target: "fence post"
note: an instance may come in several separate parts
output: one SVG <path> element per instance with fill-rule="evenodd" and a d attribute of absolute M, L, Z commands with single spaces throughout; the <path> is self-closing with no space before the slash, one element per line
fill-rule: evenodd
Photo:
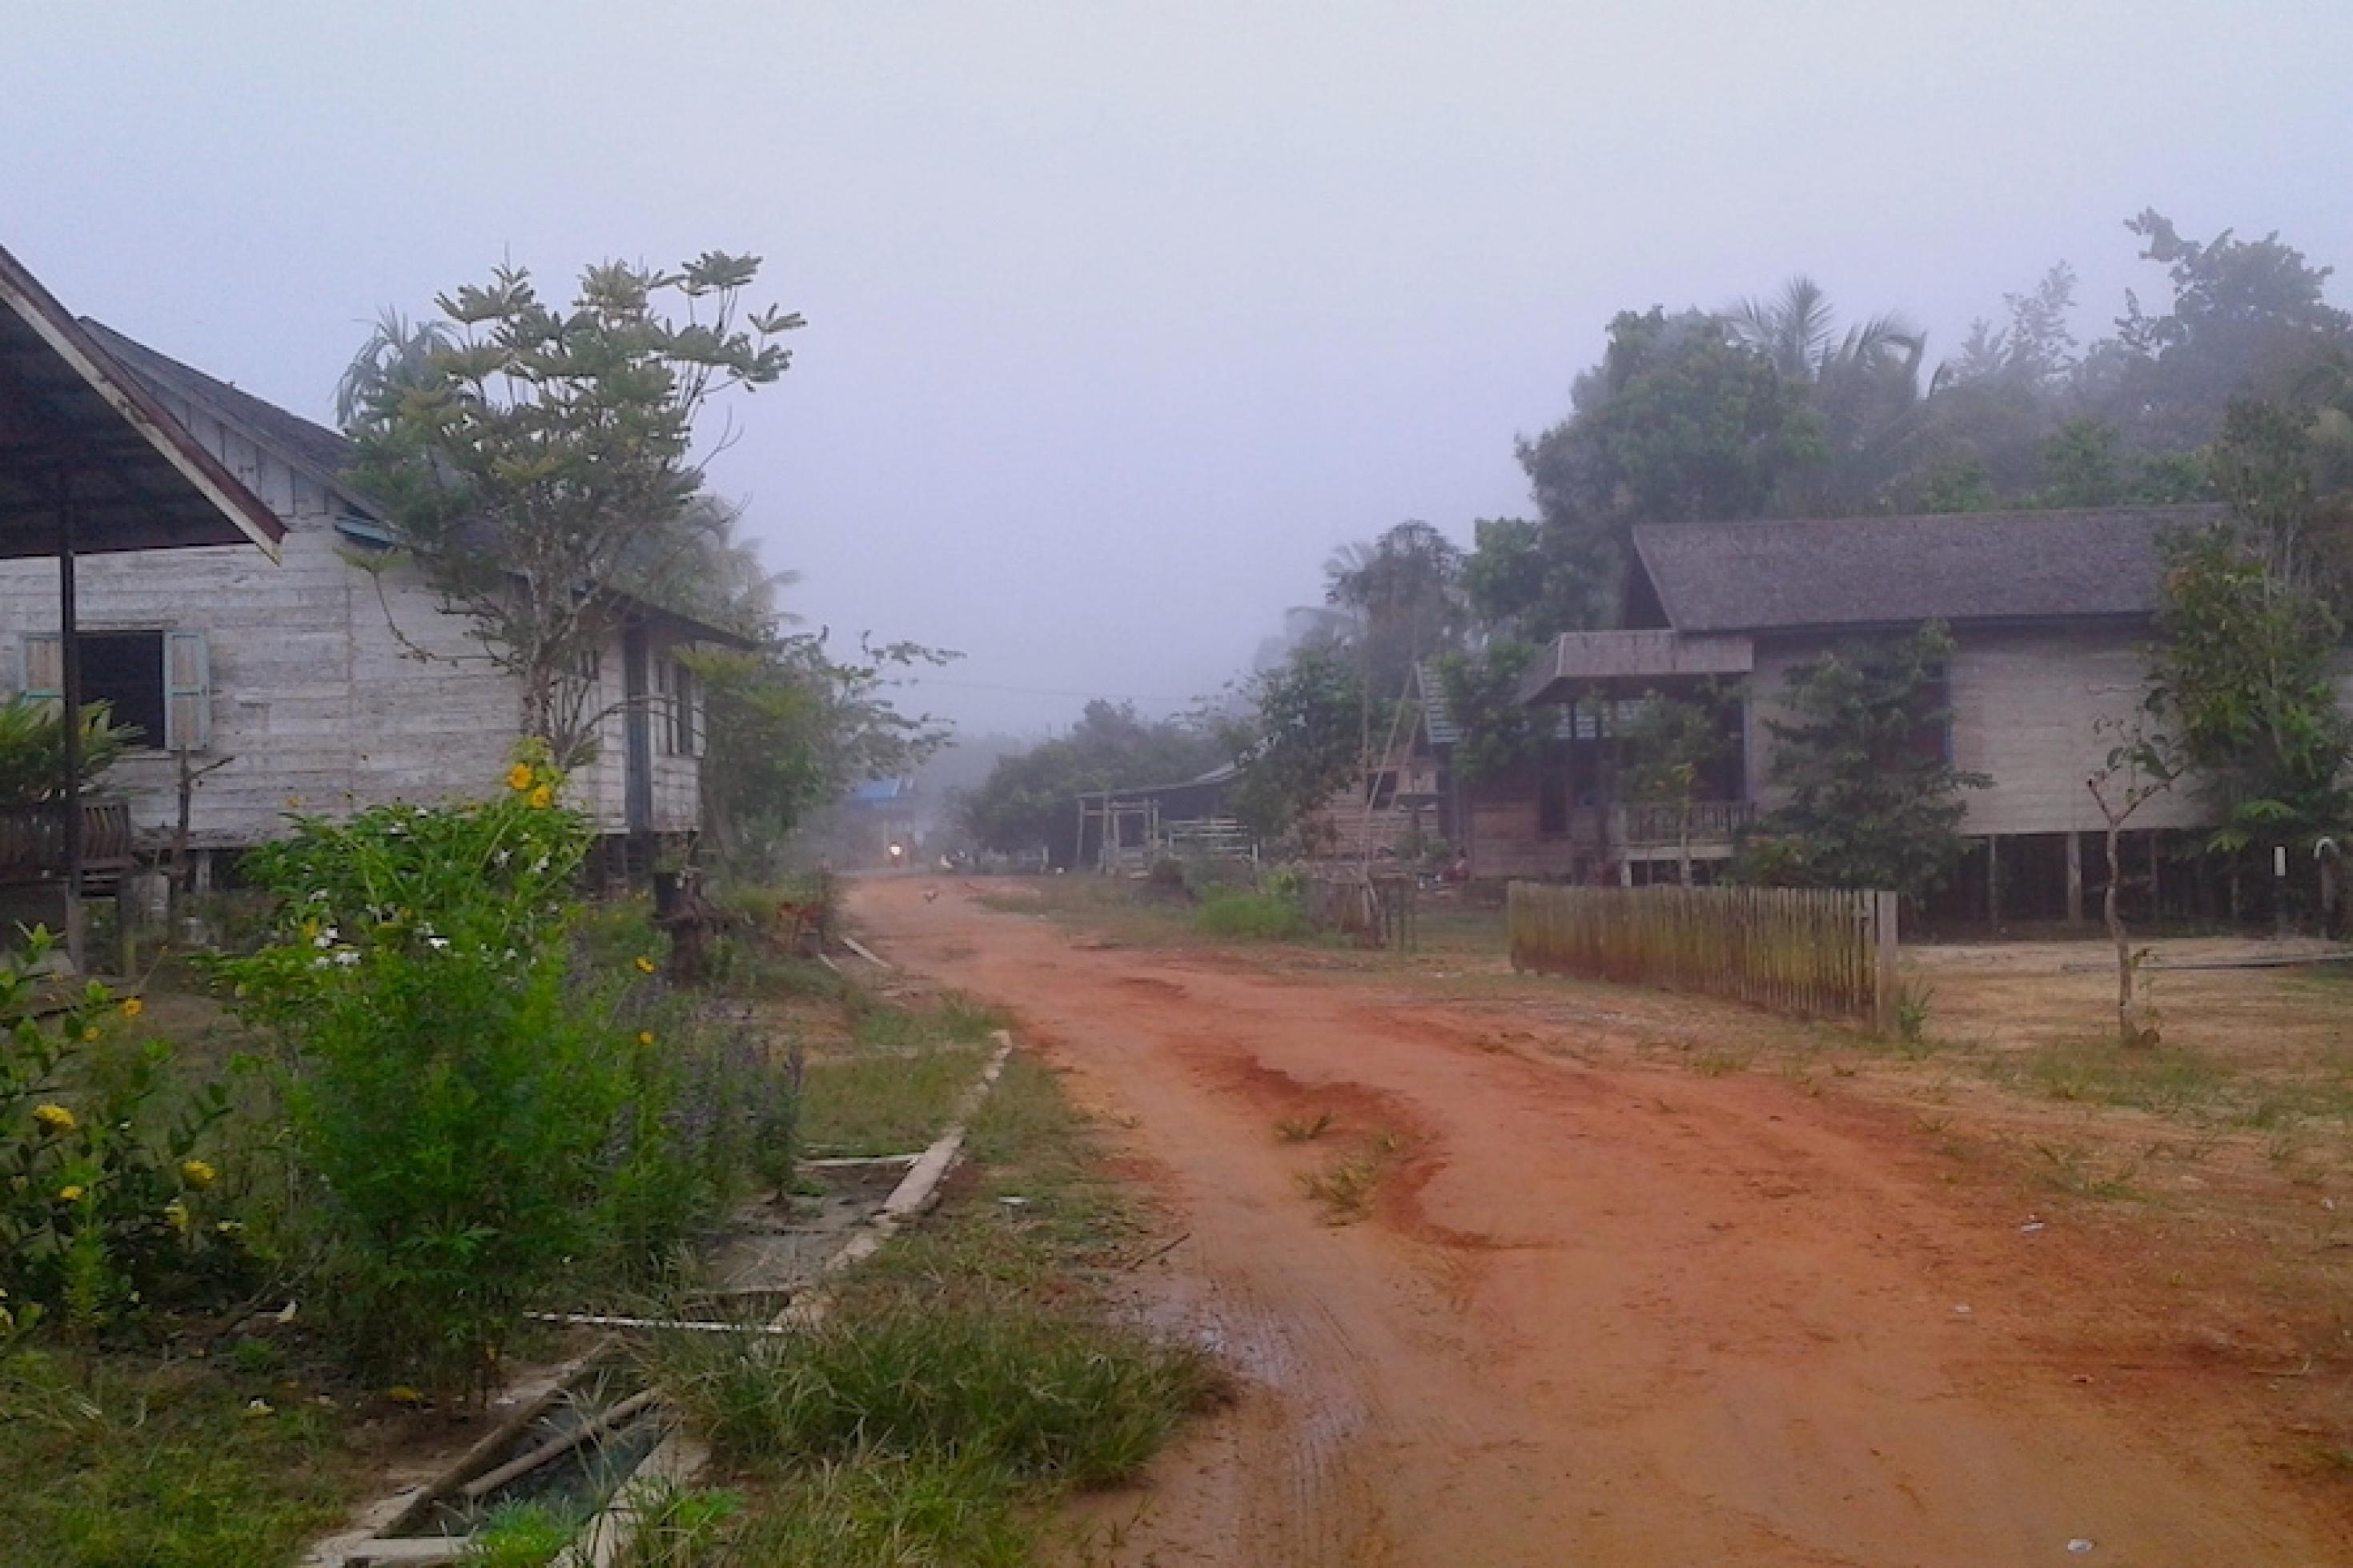
<path fill-rule="evenodd" d="M 1898 895 L 1892 891 L 1873 892 L 1875 960 L 1873 1027 L 1876 1033 L 1884 1037 L 1896 1033 L 1899 991 L 1898 970 Z"/>

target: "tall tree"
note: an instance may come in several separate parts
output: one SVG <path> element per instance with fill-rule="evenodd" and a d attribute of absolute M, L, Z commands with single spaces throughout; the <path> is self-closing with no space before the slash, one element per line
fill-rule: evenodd
<path fill-rule="evenodd" d="M 1806 405 L 1804 389 L 1785 380 L 1767 354 L 1736 342 L 1723 321 L 1694 310 L 1672 316 L 1656 308 L 1645 313 L 1623 312 L 1613 320 L 1603 361 L 1576 382 L 1569 418 L 1518 447 L 1544 530 L 1534 551 L 1517 530 L 1497 530 L 1469 569 L 1488 602 L 1512 602 L 1525 612 L 1515 634 L 1537 641 L 1563 630 L 1619 624 L 1631 528 L 1639 522 L 1728 519 L 1758 515 L 1786 474 L 1820 457 L 1820 422 Z M 1524 584 L 1505 585 L 1503 557 L 1507 551 L 1543 575 Z"/>
<path fill-rule="evenodd" d="M 572 672 L 610 637 L 618 614 L 613 596 L 661 539 L 674 535 L 702 485 L 693 449 L 696 418 L 716 394 L 773 383 L 790 363 L 779 337 L 803 324 L 799 316 L 744 306 L 758 261 L 713 252 L 669 272 L 615 262 L 587 268 L 568 310 L 543 304 L 524 268 L 501 267 L 488 285 L 465 287 L 437 300 L 457 342 L 428 350 L 423 379 L 385 384 L 351 431 L 360 447 L 359 482 L 389 504 L 392 526 L 449 607 L 470 619 L 488 656 L 520 681 L 522 732 L 546 740 L 561 761 L 575 760 L 596 731 L 586 688 Z"/>
<path fill-rule="evenodd" d="M 1265 840 L 1297 839 L 1310 854 L 1330 847 L 1311 842 L 1318 808 L 1359 777 L 1367 700 L 1358 671 L 1343 657 L 1328 649 L 1302 647 L 1280 668 L 1257 675 L 1250 684 L 1255 710 L 1249 723 L 1229 737 L 1242 773 L 1231 798 L 1235 816 Z M 1390 716 L 1385 704 L 1376 721 L 1385 732 Z"/>
<path fill-rule="evenodd" d="M 2353 725 L 2338 701 L 2333 673 L 2343 645 L 2343 627 L 2322 597 L 2276 567 L 2257 534 L 2220 527 L 2185 535 L 2167 542 L 2168 569 L 2151 660 L 2152 702 L 2224 819 L 2211 843 L 2220 852 L 2233 853 L 2255 845 L 2283 845 L 2302 850 L 2353 824 Z"/>
<path fill-rule="evenodd" d="M 1751 865 L 1770 864 L 1777 878 L 1829 886 L 1894 890 L 1917 900 L 1941 885 L 1963 853 L 1961 791 L 1988 784 L 1984 775 L 1957 770 L 1947 758 L 1943 740 L 1951 715 L 1943 700 L 1944 668 L 1954 649 L 1946 629 L 1932 622 L 1909 637 L 1849 643 L 1789 671 L 1785 699 L 1789 719 L 1767 721 L 1775 742 L 1770 778 L 1786 798 L 1760 825 L 1772 842 L 1752 853 Z"/>
<path fill-rule="evenodd" d="M 1463 560 L 1461 551 L 1430 524 L 1411 520 L 1395 525 L 1368 544 L 1350 546 L 1335 554 L 1326 566 L 1326 603 L 1347 613 L 1364 684 L 1373 695 L 1399 696 L 1416 663 L 1459 644 L 1466 618 L 1461 585 Z"/>

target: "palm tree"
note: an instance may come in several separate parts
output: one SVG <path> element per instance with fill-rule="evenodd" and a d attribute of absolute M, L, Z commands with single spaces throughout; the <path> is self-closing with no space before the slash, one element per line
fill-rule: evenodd
<path fill-rule="evenodd" d="M 457 338 L 448 324 L 432 320 L 412 321 L 394 307 L 380 310 L 369 336 L 339 379 L 333 396 L 337 423 L 347 430 L 370 419 L 378 402 L 387 395 L 425 384 L 434 374 L 433 355 L 455 346 Z"/>
<path fill-rule="evenodd" d="M 1923 398 L 1919 374 L 1926 349 L 1926 334 L 1897 313 L 1883 313 L 1840 331 L 1828 295 L 1816 281 L 1802 274 L 1792 277 L 1773 299 L 1746 299 L 1721 317 L 1733 340 L 1767 357 L 1784 379 L 1810 387 L 1812 405 L 1822 418 L 1828 461 L 1798 482 L 1792 500 L 1811 510 L 1847 510 L 1871 506 L 1884 485 L 1900 472 L 1915 437 Z"/>

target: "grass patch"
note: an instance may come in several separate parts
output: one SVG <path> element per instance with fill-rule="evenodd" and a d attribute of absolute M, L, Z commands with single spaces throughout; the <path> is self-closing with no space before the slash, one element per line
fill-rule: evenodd
<path fill-rule="evenodd" d="M 1303 1193 L 1324 1206 L 1326 1223 L 1336 1226 L 1351 1223 L 1368 1215 L 1374 1195 L 1407 1147 L 1403 1135 L 1384 1130 L 1371 1135 L 1357 1149 L 1299 1177 Z"/>
<path fill-rule="evenodd" d="M 210 1366 L 100 1358 L 79 1375 L 60 1357 L 19 1351 L 0 1360 L 0 1534 L 8 1563 L 35 1568 L 280 1568 L 309 1539 L 342 1517 L 359 1479 L 329 1415 L 269 1384 L 248 1387 Z M 267 1393 L 268 1414 L 249 1414 L 248 1400 Z"/>
<path fill-rule="evenodd" d="M 1016 1478 L 1089 1486 L 1114 1482 L 1134 1476 L 1189 1411 L 1205 1405 L 1217 1387 L 1215 1371 L 1201 1352 L 1160 1342 L 1098 1320 L 1011 1299 L 944 1302 L 912 1294 L 881 1310 L 835 1316 L 806 1333 L 786 1337 L 687 1336 L 661 1354 L 663 1377 L 726 1459 L 749 1466 L 780 1458 L 844 1463 L 878 1452 L 913 1460 L 931 1457 L 990 1465 Z"/>
<path fill-rule="evenodd" d="M 2230 1068 L 2192 1047 L 2165 1046 L 2148 1049 L 2126 1049 L 2111 1039 L 2048 1045 L 2029 1052 L 2010 1069 L 2023 1085 L 2052 1100 L 2108 1105 L 2171 1113 L 2212 1104 L 2226 1091 L 2234 1074 Z"/>
<path fill-rule="evenodd" d="M 678 1498 L 643 1533 L 623 1568 L 908 1568 L 912 1565 L 954 1564 L 960 1568 L 1024 1568 L 1035 1561 L 1030 1531 L 1025 1527 L 1019 1490 L 1001 1469 L 976 1461 L 877 1453 L 809 1467 L 750 1500 L 738 1492 L 693 1492 Z"/>
<path fill-rule="evenodd" d="M 1104 1173 L 1091 1125 L 1069 1104 L 1052 1073 L 1016 1055 L 968 1129 L 966 1164 L 933 1215 L 842 1279 L 824 1324 L 794 1337 L 680 1335 L 648 1347 L 652 1375 L 673 1391 L 733 1474 L 743 1504 L 642 1554 L 639 1568 L 797 1568 L 800 1565 L 1012 1564 L 1036 1562 L 1046 1508 L 1060 1491 L 1133 1477 L 1189 1413 L 1224 1396 L 1226 1376 L 1206 1352 L 1123 1321 L 1090 1285 L 1148 1248 L 1152 1236 L 1131 1196 Z"/>
<path fill-rule="evenodd" d="M 1307 920 L 1295 900 L 1271 893 L 1231 892 L 1215 895 L 1200 905 L 1194 917 L 1196 928 L 1204 934 L 1221 938 L 1273 941 L 1293 940 L 1305 936 L 1309 931 Z"/>
<path fill-rule="evenodd" d="M 852 1157 L 910 1152 L 925 1147 L 944 1130 L 956 1100 L 978 1074 L 985 1053 L 976 1047 L 949 1047 L 911 1056 L 843 1058 L 811 1062 L 805 1068 L 801 1116 L 802 1146 L 811 1154 Z"/>

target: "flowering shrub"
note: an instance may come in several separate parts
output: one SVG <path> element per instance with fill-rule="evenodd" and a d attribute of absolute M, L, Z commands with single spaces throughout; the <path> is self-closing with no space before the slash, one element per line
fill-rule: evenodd
<path fill-rule="evenodd" d="M 590 842 L 591 824 L 559 802 L 564 778 L 534 752 L 511 769 L 496 799 L 429 809 L 396 805 L 336 822 L 301 820 L 290 838 L 248 858 L 252 876 L 283 900 L 274 939 L 256 954 L 215 963 L 243 1016 L 273 1030 L 290 1046 L 281 1080 L 294 1157 L 305 1186 L 294 1223 L 310 1233 L 325 1276 L 322 1307 L 365 1369 L 417 1376 L 448 1396 L 482 1393 L 521 1316 L 568 1267 L 616 1258 L 628 1265 L 675 1240 L 726 1185 L 699 1162 L 691 1058 L 670 1050 L 637 971 L 587 972 L 573 961 L 574 875 Z"/>
<path fill-rule="evenodd" d="M 215 1166 L 196 1153 L 206 1132 L 227 1112 L 227 1091 L 217 1082 L 185 1099 L 169 1128 L 154 1132 L 153 1106 L 171 1089 L 169 1047 L 156 1041 L 111 1060 L 100 1050 L 111 1017 L 136 1016 L 142 1004 L 92 984 L 46 1016 L 37 1011 L 40 965 L 53 946 L 46 931 L 34 932 L 26 956 L 0 958 L 0 1017 L 15 1019 L 0 1040 L 0 1341 L 49 1316 L 85 1334 L 120 1323 L 145 1306 L 181 1304 L 241 1283 L 248 1269 L 237 1221 L 221 1213 Z"/>

